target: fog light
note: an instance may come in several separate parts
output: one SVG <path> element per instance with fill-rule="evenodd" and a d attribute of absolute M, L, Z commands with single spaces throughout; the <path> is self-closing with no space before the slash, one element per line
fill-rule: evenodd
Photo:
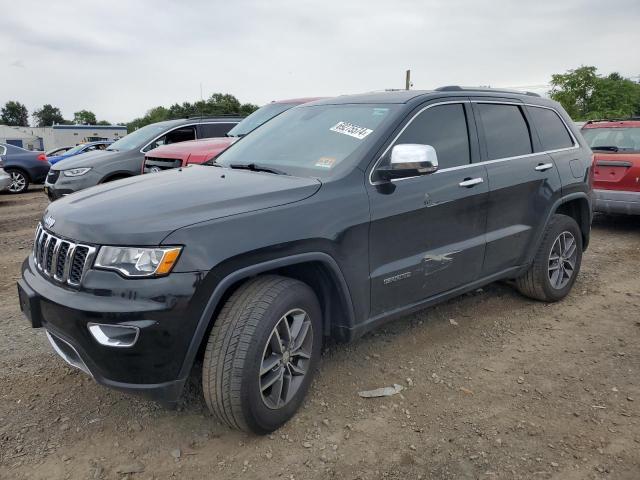
<path fill-rule="evenodd" d="M 113 325 L 92 323 L 88 323 L 88 329 L 97 342 L 102 345 L 112 347 L 132 347 L 136 342 L 139 335 L 139 328 L 137 327 L 121 325 Z"/>

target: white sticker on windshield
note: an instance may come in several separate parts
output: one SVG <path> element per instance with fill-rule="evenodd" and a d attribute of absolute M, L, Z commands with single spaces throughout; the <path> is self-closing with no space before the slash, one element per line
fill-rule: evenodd
<path fill-rule="evenodd" d="M 347 135 L 361 140 L 371 133 L 373 130 L 363 127 L 358 126 L 350 123 L 344 122 L 339 122 L 334 126 L 329 129 L 335 132 Z"/>

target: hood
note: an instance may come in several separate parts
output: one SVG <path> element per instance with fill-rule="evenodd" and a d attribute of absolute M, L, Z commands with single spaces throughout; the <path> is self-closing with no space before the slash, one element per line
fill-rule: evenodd
<path fill-rule="evenodd" d="M 174 169 L 151 175 L 143 175 L 101 185 L 72 194 L 50 204 L 43 217 L 52 216 L 55 222 L 51 230 L 55 234 L 80 242 L 117 245 L 157 245 L 172 231 L 192 224 L 300 201 L 311 196 L 319 190 L 321 184 L 317 179 L 305 178 L 208 166 L 195 166 L 185 169 Z"/>
<path fill-rule="evenodd" d="M 204 155 L 208 155 L 212 156 L 227 148 L 239 138 L 236 137 L 222 137 L 215 138 L 182 142 L 161 146 L 148 152 L 146 156 L 156 158 L 178 158 L 183 159 L 193 154 Z"/>
<path fill-rule="evenodd" d="M 53 170 L 64 170 L 73 168 L 90 167 L 97 167 L 112 159 L 117 159 L 121 154 L 129 152 L 122 152 L 105 150 L 93 151 L 67 157 L 62 157 L 59 159 L 65 159 L 64 163 L 57 161 L 52 167 Z"/>

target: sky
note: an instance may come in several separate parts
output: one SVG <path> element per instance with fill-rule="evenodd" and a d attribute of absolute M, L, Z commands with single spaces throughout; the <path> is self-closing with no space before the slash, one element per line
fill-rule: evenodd
<path fill-rule="evenodd" d="M 411 69 L 414 89 L 428 89 L 450 84 L 518 88 L 545 93 L 552 74 L 592 64 L 604 75 L 616 70 L 625 76 L 640 80 L 640 0 L 557 0 L 352 0 L 327 0 L 312 2 L 303 0 L 235 1 L 205 0 L 67 0 L 63 1 L 0 0 L 0 105 L 11 99 L 24 103 L 30 112 L 46 103 L 59 107 L 69 120 L 80 109 L 92 110 L 100 120 L 127 122 L 156 106 L 196 100 L 216 92 L 231 93 L 241 101 L 260 105 L 273 100 L 309 96 L 328 96 L 404 87 L 405 69 Z"/>

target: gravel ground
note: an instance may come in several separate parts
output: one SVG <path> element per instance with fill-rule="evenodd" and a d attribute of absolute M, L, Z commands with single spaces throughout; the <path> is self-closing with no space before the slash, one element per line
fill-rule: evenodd
<path fill-rule="evenodd" d="M 47 203 L 40 188 L 20 196 L 0 195 L 0 340 L 0 479 L 49 479 L 53 478 L 132 479 L 170 478 L 397 479 L 639 479 L 640 468 L 640 219 L 597 217 L 590 247 L 583 260 L 583 269 L 571 295 L 561 303 L 547 304 L 527 300 L 503 283 L 490 285 L 476 292 L 389 324 L 351 345 L 328 345 L 308 400 L 293 421 L 271 436 L 257 437 L 231 431 L 217 423 L 206 410 L 195 376 L 180 408 L 170 412 L 153 403 L 100 387 L 82 373 L 69 367 L 52 352 L 42 331 L 30 329 L 19 310 L 15 287 L 21 262 L 28 254 L 36 223 Z M 356 392 L 395 384 L 406 388 L 389 398 L 363 399 Z"/>

